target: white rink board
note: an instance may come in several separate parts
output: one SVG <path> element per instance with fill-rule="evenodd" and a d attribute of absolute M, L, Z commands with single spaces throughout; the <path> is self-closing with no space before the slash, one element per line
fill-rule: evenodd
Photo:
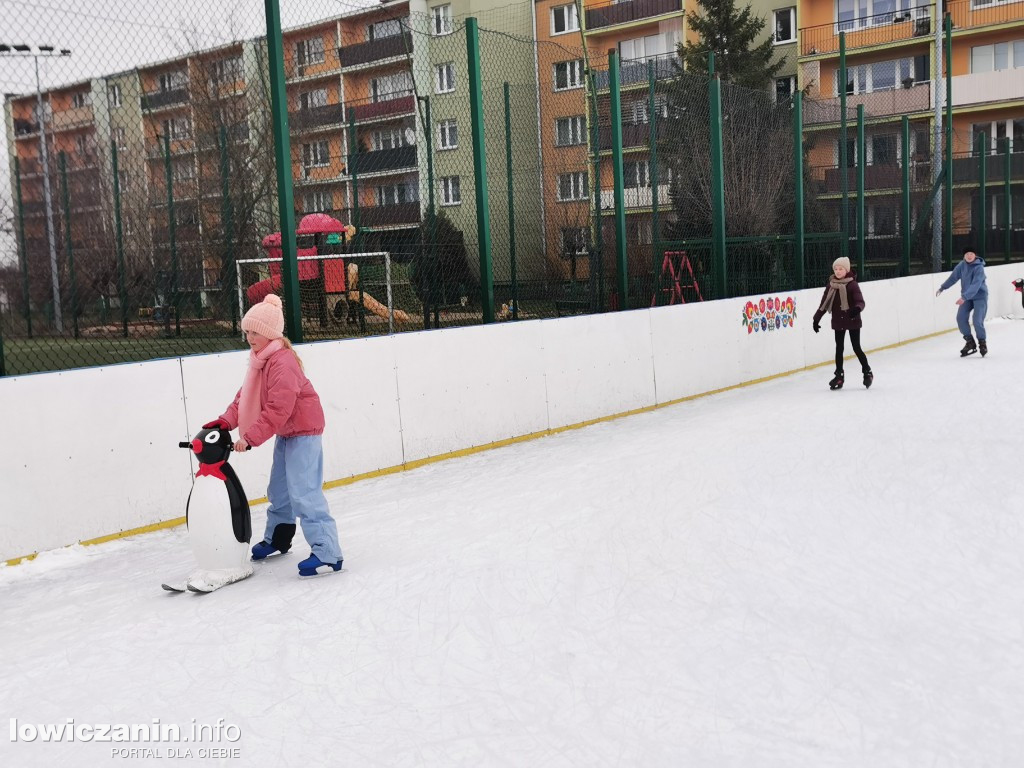
<path fill-rule="evenodd" d="M 658 404 L 722 388 L 735 383 L 739 362 L 735 359 L 739 337 L 726 332 L 723 321 L 728 308 L 717 306 L 727 302 L 707 302 L 655 308 L 648 310 L 651 325 L 652 343 Z"/>
<path fill-rule="evenodd" d="M 191 484 L 189 455 L 176 444 L 185 439 L 180 362 L 174 359 L 0 379 L 0 411 L 3 415 L 3 438 L 0 442 L 0 531 L 0 561 L 181 516 Z"/>
<path fill-rule="evenodd" d="M 547 376 L 548 411 L 550 429 L 566 426 L 655 404 L 653 357 L 649 311 L 633 311 L 541 321 L 544 366 Z"/>
<path fill-rule="evenodd" d="M 939 276 L 928 274 L 913 276 L 896 281 L 896 299 L 899 309 L 899 335 L 901 341 L 928 335 L 940 330 L 946 330 L 953 321 L 949 312 L 942 311 L 939 318 L 938 305 L 944 298 L 936 298 L 934 294 L 945 275 Z"/>
<path fill-rule="evenodd" d="M 398 376 L 403 442 L 406 462 L 546 430 L 548 425 L 541 352 L 541 322 L 531 321 L 403 334 L 393 337 Z"/>
<path fill-rule="evenodd" d="M 181 359 L 182 377 L 190 438 L 199 431 L 203 424 L 220 416 L 230 404 L 241 386 L 247 369 L 249 353 L 245 351 L 191 356 Z M 247 497 L 251 500 L 265 496 L 272 462 L 273 438 L 265 445 L 251 450 L 241 455 L 232 455 L 230 462 L 235 469 Z M 187 493 L 181 500 L 179 515 L 184 515 Z M 237 437 L 237 430 L 232 434 Z"/>
<path fill-rule="evenodd" d="M 296 347 L 307 374 L 318 394 L 325 412 L 324 455 L 324 480 L 340 479 L 403 464 L 402 435 L 395 364 L 394 337 L 385 337 L 314 343 Z"/>

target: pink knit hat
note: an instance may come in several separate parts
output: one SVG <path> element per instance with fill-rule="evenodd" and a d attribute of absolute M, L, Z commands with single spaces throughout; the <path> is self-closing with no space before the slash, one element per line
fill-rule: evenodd
<path fill-rule="evenodd" d="M 262 335 L 269 339 L 279 339 L 283 337 L 284 323 L 281 298 L 275 294 L 271 293 L 264 298 L 262 302 L 253 305 L 246 313 L 241 322 L 242 331 L 252 331 Z"/>

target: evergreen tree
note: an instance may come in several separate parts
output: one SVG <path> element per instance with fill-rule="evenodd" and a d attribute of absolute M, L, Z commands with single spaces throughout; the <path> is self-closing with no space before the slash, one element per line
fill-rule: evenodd
<path fill-rule="evenodd" d="M 766 19 L 754 14 L 749 4 L 741 10 L 737 8 L 736 0 L 696 0 L 700 11 L 692 10 L 687 13 L 687 25 L 697 36 L 696 42 L 686 42 L 680 46 L 681 57 L 687 71 L 694 74 L 708 73 L 708 51 L 715 52 L 715 71 L 726 81 L 750 88 L 766 88 L 785 64 L 785 56 L 773 63 L 774 49 L 772 35 L 757 45 L 755 41 L 765 29 Z"/>

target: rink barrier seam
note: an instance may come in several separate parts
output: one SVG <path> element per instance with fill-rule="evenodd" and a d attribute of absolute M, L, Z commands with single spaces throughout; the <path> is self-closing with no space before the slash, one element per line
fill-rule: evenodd
<path fill-rule="evenodd" d="M 379 469 L 345 478 L 324 482 L 323 489 L 329 490 L 384 476 L 415 469 L 424 466 L 562 433 L 653 411 L 701 398 L 707 397 L 793 375 L 833 364 L 833 360 L 826 361 L 696 394 L 619 413 L 540 431 L 411 461 L 398 465 Z M 91 546 L 137 535 L 176 527 L 186 522 L 185 516 L 79 542 L 80 546 Z M 951 333 L 958 330 L 954 328 L 867 350 L 871 354 Z M 6 560 L 6 565 L 11 566 L 35 559 L 38 553 Z M 254 507 L 268 502 L 266 496 L 249 501 L 249 506 Z M 847 355 L 843 360 L 853 360 L 855 355 Z"/>

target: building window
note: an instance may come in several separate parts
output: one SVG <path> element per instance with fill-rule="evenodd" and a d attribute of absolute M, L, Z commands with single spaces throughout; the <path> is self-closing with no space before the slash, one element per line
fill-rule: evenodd
<path fill-rule="evenodd" d="M 787 8 L 773 11 L 774 42 L 777 44 L 788 43 L 796 42 L 796 32 L 795 7 Z"/>
<path fill-rule="evenodd" d="M 116 145 L 119 150 L 127 150 L 126 129 L 123 127 L 115 127 L 113 130 L 113 135 Z"/>
<path fill-rule="evenodd" d="M 589 197 L 588 173 L 584 171 L 558 175 L 558 180 L 557 199 L 561 201 L 584 200 Z"/>
<path fill-rule="evenodd" d="M 924 7 L 925 18 L 927 18 L 927 6 L 917 0 L 837 0 L 836 4 L 838 31 L 849 31 L 874 26 L 888 25 L 897 22 L 909 21 L 912 16 L 912 10 L 918 6 Z"/>
<path fill-rule="evenodd" d="M 980 133 L 985 132 L 987 152 L 992 153 L 1003 153 L 1005 141 L 1009 140 L 1011 152 L 1024 152 L 1024 118 L 1008 119 L 989 122 L 972 124 L 970 131 L 970 139 L 971 151 L 973 155 L 979 154 Z"/>
<path fill-rule="evenodd" d="M 300 67 L 315 64 L 319 64 L 324 62 L 324 41 L 322 37 L 315 37 L 309 39 L 297 42 L 295 48 L 295 54 L 296 60 Z"/>
<path fill-rule="evenodd" d="M 997 71 L 1003 71 L 1018 68 L 1024 68 L 1024 39 L 1010 42 L 1004 42 L 981 46 L 971 47 L 971 73 Z"/>
<path fill-rule="evenodd" d="M 624 188 L 630 188 L 634 189 L 645 188 L 649 188 L 651 183 L 650 174 L 649 161 L 645 160 L 639 161 L 627 161 L 623 163 L 623 168 Z"/>
<path fill-rule="evenodd" d="M 856 94 L 912 87 L 915 83 L 928 79 L 929 60 L 927 54 L 916 57 L 877 62 L 848 68 L 847 77 L 847 94 Z M 839 75 L 837 71 L 835 80 L 836 86 L 834 95 L 839 96 Z"/>
<path fill-rule="evenodd" d="M 375 187 L 375 200 L 377 206 L 395 205 L 399 205 L 418 202 L 419 198 L 419 191 L 417 182 L 412 181 L 389 185 L 384 185 Z"/>
<path fill-rule="evenodd" d="M 379 40 L 400 35 L 402 31 L 403 23 L 407 23 L 407 19 L 395 18 L 374 23 L 367 25 L 367 41 Z"/>
<path fill-rule="evenodd" d="M 673 53 L 677 50 L 679 41 L 678 32 L 673 29 L 667 32 L 624 40 L 618 44 L 620 55 L 623 62 L 643 62 Z"/>
<path fill-rule="evenodd" d="M 899 158 L 897 136 L 894 134 L 880 134 L 871 136 L 869 151 L 870 149 L 869 163 L 873 165 L 897 165 Z"/>
<path fill-rule="evenodd" d="M 447 150 L 456 149 L 458 145 L 458 136 L 457 121 L 454 119 L 440 121 L 438 125 L 438 134 L 439 138 L 438 145 L 440 150 Z"/>
<path fill-rule="evenodd" d="M 71 103 L 73 108 L 82 108 L 91 105 L 91 92 L 80 92 L 72 95 Z"/>
<path fill-rule="evenodd" d="M 375 130 L 372 135 L 372 147 L 374 151 L 388 150 L 397 149 L 411 144 L 412 135 L 406 135 L 412 133 L 411 129 L 399 126 L 386 128 Z"/>
<path fill-rule="evenodd" d="M 195 169 L 191 159 L 189 158 L 172 164 L 172 177 L 174 181 L 187 181 L 195 178 Z"/>
<path fill-rule="evenodd" d="M 561 239 L 561 257 L 566 258 L 575 256 L 586 255 L 589 249 L 590 243 L 590 229 L 583 227 L 567 227 L 561 229 L 560 235 Z"/>
<path fill-rule="evenodd" d="M 122 104 L 122 91 L 120 85 L 116 84 L 108 86 L 108 102 L 110 107 L 120 107 Z"/>
<path fill-rule="evenodd" d="M 898 234 L 896 225 L 897 219 L 896 210 L 893 206 L 883 205 L 870 205 L 867 210 L 867 237 L 890 237 Z"/>
<path fill-rule="evenodd" d="M 187 87 L 187 77 L 184 71 L 180 70 L 162 74 L 158 78 L 160 92 L 164 92 L 171 91 Z"/>
<path fill-rule="evenodd" d="M 451 92 L 455 90 L 455 71 L 453 62 L 446 62 L 436 66 L 436 92 L 438 94 Z"/>
<path fill-rule="evenodd" d="M 441 204 L 445 206 L 452 206 L 461 204 L 460 176 L 451 176 L 440 178 L 441 196 Z"/>
<path fill-rule="evenodd" d="M 299 94 L 299 101 L 300 109 L 307 110 L 325 106 L 327 105 L 327 89 L 317 89 Z"/>
<path fill-rule="evenodd" d="M 162 124 L 163 128 L 163 134 L 170 137 L 173 140 L 182 140 L 191 137 L 191 122 L 189 117 L 178 117 L 164 120 Z"/>
<path fill-rule="evenodd" d="M 581 59 L 571 61 L 561 62 L 554 64 L 554 90 L 559 91 L 582 87 L 584 62 Z"/>
<path fill-rule="evenodd" d="M 241 79 L 242 73 L 242 62 L 241 57 L 237 56 L 223 59 L 213 62 L 211 69 L 211 79 L 213 83 L 231 83 Z"/>
<path fill-rule="evenodd" d="M 88 153 L 89 145 L 86 136 L 82 135 L 75 136 L 75 142 L 76 152 L 80 155 L 84 155 Z"/>
<path fill-rule="evenodd" d="M 551 35 L 557 35 L 580 30 L 579 20 L 576 5 L 573 3 L 554 7 L 551 11 Z"/>
<path fill-rule="evenodd" d="M 555 119 L 555 146 L 566 146 L 577 145 L 585 143 L 585 123 L 583 115 Z"/>
<path fill-rule="evenodd" d="M 333 209 L 333 196 L 330 191 L 322 190 L 306 193 L 303 197 L 303 212 L 308 213 L 329 211 Z"/>
<path fill-rule="evenodd" d="M 412 76 L 410 71 L 404 71 L 395 74 L 381 77 L 371 80 L 371 98 L 374 103 L 387 101 L 396 99 L 406 95 L 412 90 Z"/>
<path fill-rule="evenodd" d="M 776 102 L 783 102 L 791 98 L 796 89 L 796 76 L 781 77 L 776 79 L 775 88 Z"/>
<path fill-rule="evenodd" d="M 436 36 L 449 34 L 453 31 L 452 20 L 452 11 L 450 3 L 445 5 L 437 6 L 432 9 L 432 34 Z"/>
<path fill-rule="evenodd" d="M 330 160 L 329 151 L 329 145 L 327 140 L 302 145 L 302 155 L 304 168 L 321 167 L 329 165 Z"/>

